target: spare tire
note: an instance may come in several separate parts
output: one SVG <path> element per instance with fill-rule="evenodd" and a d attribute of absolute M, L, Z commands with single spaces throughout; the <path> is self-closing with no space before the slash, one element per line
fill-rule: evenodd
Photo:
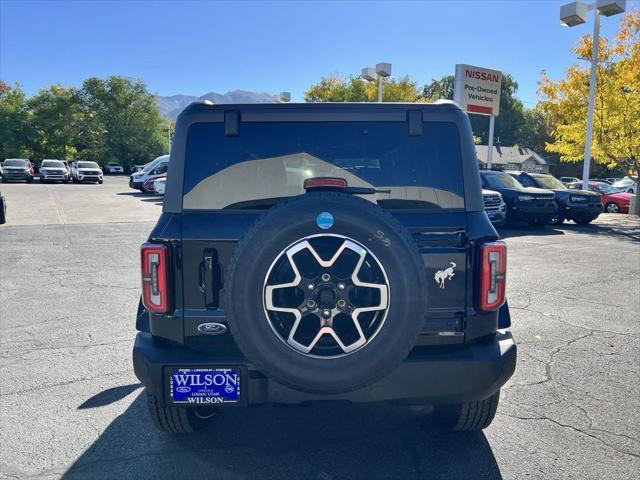
<path fill-rule="evenodd" d="M 426 305 L 425 269 L 417 248 L 408 231 L 384 210 L 370 202 L 348 194 L 333 192 L 315 192 L 293 198 L 271 209 L 261 217 L 240 242 L 230 262 L 225 290 L 225 303 L 230 331 L 247 359 L 268 376 L 289 387 L 312 393 L 340 393 L 363 387 L 383 377 L 403 361 L 414 345 L 421 329 Z"/>

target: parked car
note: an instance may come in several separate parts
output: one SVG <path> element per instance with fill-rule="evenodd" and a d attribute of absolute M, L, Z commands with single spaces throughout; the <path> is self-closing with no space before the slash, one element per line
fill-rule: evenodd
<path fill-rule="evenodd" d="M 506 205 L 500 192 L 484 189 L 482 191 L 484 208 L 490 221 L 496 226 L 501 226 L 505 224 L 507 215 L 506 210 Z"/>
<path fill-rule="evenodd" d="M 592 179 L 589 180 L 591 181 L 601 182 L 604 183 L 610 184 L 613 183 L 608 180 L 607 179 L 594 178 Z"/>
<path fill-rule="evenodd" d="M 523 186 L 519 181 L 507 173 L 496 171 L 480 170 L 483 188 L 499 192 L 507 206 L 507 223 L 512 223 L 518 221 L 524 221 L 531 225 L 544 225 L 552 222 L 556 215 L 557 211 L 554 193 L 550 190 Z"/>
<path fill-rule="evenodd" d="M 104 165 L 103 170 L 105 174 L 123 174 L 124 172 L 123 166 L 119 164 L 112 162 Z"/>
<path fill-rule="evenodd" d="M 4 176 L 3 175 L 3 169 L 2 162 L 0 162 L 0 177 Z"/>
<path fill-rule="evenodd" d="M 620 180 L 621 180 L 621 178 L 611 177 L 607 178 L 606 179 L 606 180 L 608 183 L 613 185 L 615 183 Z"/>
<path fill-rule="evenodd" d="M 156 182 L 163 181 L 165 180 L 166 176 L 166 174 L 159 176 L 153 176 L 148 179 L 143 185 L 141 189 L 144 193 L 153 194 L 157 193 L 156 190 Z"/>
<path fill-rule="evenodd" d="M 566 185 L 570 183 L 573 183 L 578 182 L 581 180 L 575 177 L 560 177 L 560 181 L 564 184 Z"/>
<path fill-rule="evenodd" d="M 166 176 L 164 177 L 160 177 L 154 180 L 154 193 L 158 195 L 164 195 L 165 191 L 166 183 Z"/>
<path fill-rule="evenodd" d="M 612 186 L 624 192 L 637 194 L 637 177 L 633 177 L 625 176 L 624 178 L 614 183 Z"/>
<path fill-rule="evenodd" d="M 595 182 L 589 181 L 589 189 L 593 192 L 599 194 L 605 211 L 609 213 L 629 213 L 631 194 L 620 190 L 611 185 L 601 182 Z M 573 183 L 575 184 L 570 184 L 568 188 L 573 190 L 582 188 L 582 183 Z"/>
<path fill-rule="evenodd" d="M 79 161 L 74 164 L 75 165 L 72 171 L 74 183 L 91 182 L 101 184 L 103 183 L 103 173 L 99 166 L 96 162 L 88 161 Z"/>
<path fill-rule="evenodd" d="M 3 196 L 1 192 L 0 193 L 0 224 L 2 224 L 6 223 L 6 216 L 7 206 L 5 197 Z"/>
<path fill-rule="evenodd" d="M 62 161 L 53 159 L 44 159 L 40 165 L 39 174 L 40 182 L 43 183 L 60 181 L 61 182 L 70 182 L 69 174 L 66 167 Z"/>
<path fill-rule="evenodd" d="M 456 430 L 472 431 L 486 428 L 495 416 L 501 388 L 515 371 L 516 346 L 510 333 L 506 289 L 506 244 L 500 241 L 485 212 L 469 117 L 452 102 L 410 104 L 330 103 L 238 105 L 191 104 L 179 115 L 170 167 L 182 181 L 168 183 L 162 214 L 141 251 L 142 300 L 136 320 L 137 333 L 133 353 L 134 372 L 145 388 L 150 417 L 161 431 L 184 434 L 204 427 L 217 411 L 274 402 L 291 405 L 317 401 L 386 402 L 431 405 Z M 396 208 L 403 212 L 395 217 L 388 213 Z"/>
<path fill-rule="evenodd" d="M 34 176 L 34 168 L 32 163 L 27 159 L 6 159 L 3 163 L 3 171 L 2 182 L 15 181 L 19 181 L 23 180 L 30 184 L 33 180 Z"/>
<path fill-rule="evenodd" d="M 140 190 L 146 193 L 144 189 L 144 185 L 147 181 L 166 175 L 169 162 L 169 155 L 164 155 L 157 158 L 151 162 L 145 165 L 143 169 L 130 175 L 129 188 Z"/>
<path fill-rule="evenodd" d="M 551 224 L 561 224 L 567 219 L 581 225 L 585 225 L 590 223 L 597 218 L 602 211 L 603 206 L 599 195 L 590 191 L 580 190 L 570 190 L 561 182 L 551 175 L 545 174 L 522 172 L 508 172 L 515 178 L 525 187 L 533 187 L 553 190 L 557 206 L 557 215 L 552 219 Z"/>

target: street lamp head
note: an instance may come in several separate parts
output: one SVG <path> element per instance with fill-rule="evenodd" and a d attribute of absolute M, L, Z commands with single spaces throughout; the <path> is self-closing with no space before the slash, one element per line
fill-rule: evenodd
<path fill-rule="evenodd" d="M 377 74 L 378 75 L 382 77 L 389 77 L 391 74 L 391 64 L 389 63 L 378 63 L 375 70 Z"/>
<path fill-rule="evenodd" d="M 625 12 L 626 0 L 598 0 L 596 4 L 596 8 L 600 14 L 608 17 L 614 15 Z"/>
<path fill-rule="evenodd" d="M 373 81 L 377 80 L 377 76 L 376 71 L 374 68 L 368 67 L 362 69 L 361 77 L 366 80 L 369 81 Z"/>
<path fill-rule="evenodd" d="M 561 24 L 565 26 L 572 27 L 586 22 L 589 8 L 587 4 L 578 1 L 561 6 L 560 11 L 560 16 Z"/>
<path fill-rule="evenodd" d="M 289 102 L 291 99 L 291 93 L 286 91 L 284 91 L 279 94 L 279 96 L 281 101 L 287 103 L 285 102 Z"/>

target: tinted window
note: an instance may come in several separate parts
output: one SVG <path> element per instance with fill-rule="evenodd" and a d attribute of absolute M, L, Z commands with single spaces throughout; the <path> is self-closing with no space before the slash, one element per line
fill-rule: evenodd
<path fill-rule="evenodd" d="M 510 188 L 523 189 L 522 185 L 514 178 L 510 175 L 505 173 L 489 173 L 485 174 L 481 174 L 482 181 L 485 188 Z"/>
<path fill-rule="evenodd" d="M 12 159 L 8 159 L 3 162 L 3 166 L 8 167 L 28 167 L 28 162 L 25 160 Z"/>
<path fill-rule="evenodd" d="M 41 167 L 53 167 L 64 168 L 64 164 L 60 161 L 54 160 L 44 160 L 41 165 Z"/>
<path fill-rule="evenodd" d="M 527 176 L 521 175 L 523 176 L 513 177 L 524 186 L 527 187 L 537 187 L 535 180 Z"/>
<path fill-rule="evenodd" d="M 423 123 L 423 135 L 409 137 L 407 124 L 403 122 L 267 122 L 263 123 L 241 123 L 239 137 L 225 137 L 224 123 L 201 123 L 190 126 L 185 165 L 183 207 L 187 209 L 256 208 L 274 203 L 280 199 L 303 193 L 303 183 L 306 178 L 331 176 L 345 178 L 350 186 L 374 188 L 385 191 L 364 197 L 388 208 L 464 208 L 460 142 L 456 124 L 429 122 Z"/>
<path fill-rule="evenodd" d="M 77 165 L 78 168 L 99 168 L 96 162 L 78 162 Z"/>
<path fill-rule="evenodd" d="M 548 175 L 540 175 L 534 177 L 537 182 L 541 188 L 552 189 L 567 189 L 559 180 L 552 176 Z M 524 186 L 524 182 L 522 182 Z"/>

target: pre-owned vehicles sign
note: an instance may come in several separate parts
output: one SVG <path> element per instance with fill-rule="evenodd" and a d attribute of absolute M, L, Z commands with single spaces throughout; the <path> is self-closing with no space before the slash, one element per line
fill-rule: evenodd
<path fill-rule="evenodd" d="M 454 93 L 454 101 L 460 105 L 466 112 L 477 114 L 498 116 L 499 112 L 500 96 L 502 75 L 501 72 L 484 68 L 463 64 L 457 64 L 455 72 Z"/>

